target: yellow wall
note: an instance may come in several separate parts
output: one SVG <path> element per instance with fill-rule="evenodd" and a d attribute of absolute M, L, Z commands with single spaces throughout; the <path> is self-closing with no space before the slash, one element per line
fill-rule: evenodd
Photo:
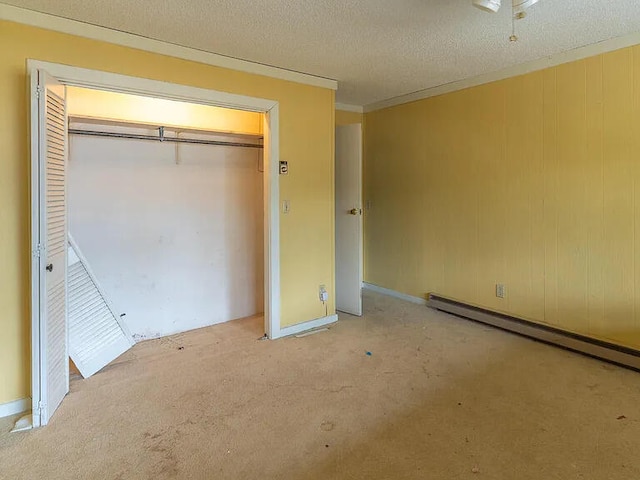
<path fill-rule="evenodd" d="M 420 297 L 429 292 L 640 349 L 640 45 L 537 72 L 372 113 L 365 114 L 365 197 L 372 202 L 366 217 L 366 281 Z M 506 283 L 507 299 L 495 297 L 495 283 Z"/>
<path fill-rule="evenodd" d="M 359 123 L 363 123 L 363 114 L 359 113 L 341 110 L 335 110 L 335 125 L 345 125 Z"/>
<path fill-rule="evenodd" d="M 318 298 L 318 286 L 325 283 L 330 293 L 329 315 L 334 313 L 333 145 L 334 133 L 334 91 L 210 66 L 7 22 L 0 21 L 0 129 L 0 271 L 0 404 L 30 396 L 30 342 L 29 279 L 30 249 L 29 226 L 30 206 L 29 195 L 28 106 L 26 59 L 30 58 L 275 100 L 280 101 L 280 136 L 281 158 L 289 161 L 289 175 L 280 177 L 281 198 L 291 200 L 291 212 L 281 216 L 281 277 L 282 325 L 286 326 L 324 316 L 326 311 Z"/>
<path fill-rule="evenodd" d="M 71 115 L 88 118 L 97 118 L 118 121 L 126 121 L 170 127 L 178 127 L 246 134 L 261 134 L 263 127 L 263 115 L 259 113 L 175 101 L 99 90 L 75 87 L 67 87 L 67 113 Z"/>

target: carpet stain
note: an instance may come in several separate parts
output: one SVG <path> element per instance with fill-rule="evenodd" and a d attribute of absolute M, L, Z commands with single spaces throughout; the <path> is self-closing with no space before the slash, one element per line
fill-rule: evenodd
<path fill-rule="evenodd" d="M 178 457 L 175 452 L 177 443 L 181 440 L 182 435 L 179 429 L 171 427 L 159 431 L 156 433 L 145 432 L 144 449 L 148 452 L 158 457 L 152 464 L 149 478 L 178 478 L 178 466 L 179 462 Z"/>
<path fill-rule="evenodd" d="M 326 432 L 331 431 L 333 430 L 335 426 L 334 423 L 326 421 L 321 424 L 321 429 Z"/>

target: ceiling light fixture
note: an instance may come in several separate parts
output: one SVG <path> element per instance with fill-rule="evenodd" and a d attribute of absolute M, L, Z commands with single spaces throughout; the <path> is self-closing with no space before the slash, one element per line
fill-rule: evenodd
<path fill-rule="evenodd" d="M 525 18 L 526 14 L 525 10 L 536 4 L 540 0 L 511 0 L 512 14 L 512 35 L 508 38 L 512 42 L 516 42 L 518 38 L 515 32 L 515 21 Z M 472 0 L 472 5 L 483 11 L 491 13 L 497 13 L 501 7 L 501 0 Z"/>
<path fill-rule="evenodd" d="M 539 0 L 512 0 L 514 12 L 517 14 L 523 12 L 527 9 L 536 4 Z"/>
<path fill-rule="evenodd" d="M 501 0 L 472 0 L 472 4 L 477 8 L 484 11 L 491 13 L 496 13 L 500 10 L 501 6 Z M 521 13 L 538 2 L 540 0 L 512 0 L 512 6 L 515 13 Z"/>
<path fill-rule="evenodd" d="M 494 13 L 498 12 L 501 6 L 501 0 L 473 0 L 473 5 L 478 8 L 482 10 L 490 13 Z"/>

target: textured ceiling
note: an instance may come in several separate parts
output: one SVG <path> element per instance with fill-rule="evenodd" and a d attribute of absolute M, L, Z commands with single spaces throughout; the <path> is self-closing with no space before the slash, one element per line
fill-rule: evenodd
<path fill-rule="evenodd" d="M 505 7 L 497 14 L 488 14 L 472 7 L 468 0 L 253 0 L 27 0 L 1 0 L 5 3 L 211 52 L 338 80 L 337 102 L 363 105 L 489 72 L 600 41 L 640 31 L 640 0 L 542 0 L 529 10 L 527 18 L 517 22 L 518 43 L 507 41 L 511 32 L 510 11 Z"/>

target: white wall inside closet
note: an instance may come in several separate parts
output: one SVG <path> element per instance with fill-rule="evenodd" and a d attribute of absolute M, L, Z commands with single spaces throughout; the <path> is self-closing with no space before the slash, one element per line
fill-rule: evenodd
<path fill-rule="evenodd" d="M 126 323 L 136 339 L 152 338 L 253 315 L 263 311 L 263 175 L 258 169 L 263 150 L 251 148 L 167 143 L 71 135 L 69 158 L 69 207 L 70 231 L 116 310 L 125 314 Z M 157 131 L 132 130 L 127 126 L 128 132 L 157 135 Z"/>

